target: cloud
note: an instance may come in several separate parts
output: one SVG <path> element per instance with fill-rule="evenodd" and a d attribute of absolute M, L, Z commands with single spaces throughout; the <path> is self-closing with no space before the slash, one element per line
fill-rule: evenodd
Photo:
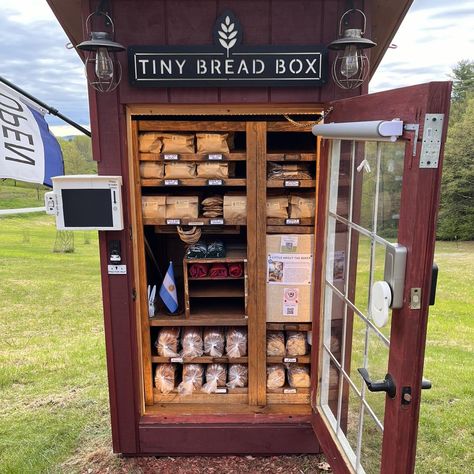
<path fill-rule="evenodd" d="M 82 62 L 75 51 L 66 49 L 67 38 L 59 24 L 44 4 L 41 9 L 44 13 L 39 16 L 40 20 L 33 20 L 29 15 L 23 16 L 14 10 L 5 10 L 0 17 L 0 63 L 2 67 L 2 75 L 11 82 L 73 120 L 82 123 L 89 123 L 87 91 Z M 63 120 L 50 116 L 48 120 L 50 124 L 63 124 Z M 46 19 L 45 9 L 49 13 L 50 19 Z M 21 1 L 21 8 L 27 8 Z"/>

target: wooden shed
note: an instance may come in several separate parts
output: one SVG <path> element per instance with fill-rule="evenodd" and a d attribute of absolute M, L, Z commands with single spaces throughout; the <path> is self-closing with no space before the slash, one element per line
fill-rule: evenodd
<path fill-rule="evenodd" d="M 87 38 L 87 18 L 102 7 L 114 22 L 115 40 L 128 50 L 116 53 L 123 75 L 117 88 L 109 93 L 89 89 L 93 153 L 100 174 L 123 177 L 124 231 L 100 231 L 100 252 L 113 448 L 124 455 L 259 454 L 324 453 L 335 472 L 413 472 L 421 391 L 424 353 L 428 308 L 432 296 L 432 267 L 443 148 L 448 120 L 450 83 L 438 82 L 367 95 L 367 80 L 354 89 L 341 89 L 332 78 L 332 65 L 336 57 L 326 46 L 338 37 L 340 19 L 346 10 L 361 9 L 367 18 L 365 36 L 377 44 L 370 51 L 370 76 L 374 73 L 412 1 L 358 0 L 110 0 L 47 0 L 74 47 Z M 149 294 L 154 285 L 160 290 L 171 261 L 175 279 L 163 289 L 172 295 L 176 289 L 179 308 L 172 312 L 158 296 L 155 308 L 149 309 Z M 117 254 L 127 273 L 109 274 L 109 265 Z M 201 245 L 189 245 L 200 236 Z"/>

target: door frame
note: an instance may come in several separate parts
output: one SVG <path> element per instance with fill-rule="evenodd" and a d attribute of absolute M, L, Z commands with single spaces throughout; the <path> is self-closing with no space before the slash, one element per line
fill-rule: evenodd
<path fill-rule="evenodd" d="M 405 189 L 402 193 L 398 242 L 408 250 L 403 309 L 393 310 L 392 317 L 396 324 L 392 324 L 388 371 L 395 381 L 398 390 L 394 399 L 386 397 L 381 472 L 385 473 L 414 472 L 424 358 L 432 268 L 435 244 L 435 232 L 440 193 L 442 161 L 447 131 L 451 90 L 451 82 L 434 82 L 331 102 L 333 109 L 328 122 L 340 122 L 401 119 L 405 124 L 419 124 L 418 142 L 413 131 L 405 131 L 402 138 L 407 140 L 402 184 Z M 312 422 L 319 441 L 334 472 L 354 472 L 347 457 L 339 448 L 339 443 L 317 404 L 318 389 L 321 376 L 321 363 L 322 331 L 313 331 L 313 347 L 320 349 L 313 353 L 313 375 L 312 404 L 314 408 Z M 424 125 L 424 118 L 427 113 L 445 113 L 442 135 L 442 143 L 438 168 L 420 168 L 419 164 Z M 329 140 L 321 140 L 321 178 L 317 211 L 318 232 L 325 237 L 329 184 Z M 323 320 L 323 297 L 325 249 L 316 253 L 315 309 L 314 322 L 318 321 L 321 329 Z M 410 288 L 421 288 L 421 309 L 409 309 Z M 411 387 L 411 403 L 401 405 L 401 387 Z M 408 195 L 406 187 L 413 191 Z"/>

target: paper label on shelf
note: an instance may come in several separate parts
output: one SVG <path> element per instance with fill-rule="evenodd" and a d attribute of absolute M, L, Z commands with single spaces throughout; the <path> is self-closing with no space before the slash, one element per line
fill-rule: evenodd
<path fill-rule="evenodd" d="M 225 388 L 216 388 L 215 392 L 213 393 L 220 394 L 227 394 L 227 389 Z"/>
<path fill-rule="evenodd" d="M 223 184 L 223 180 L 221 179 L 208 179 L 207 184 L 210 186 L 222 186 Z"/>
<path fill-rule="evenodd" d="M 223 155 L 221 154 L 209 154 L 208 157 L 209 160 L 212 161 L 223 160 Z"/>
<path fill-rule="evenodd" d="M 285 357 L 283 360 L 284 363 L 295 363 L 297 362 L 297 358 L 293 358 Z"/>
<path fill-rule="evenodd" d="M 171 363 L 183 363 L 183 358 L 181 357 L 171 357 L 170 360 Z"/>
<path fill-rule="evenodd" d="M 210 219 L 209 223 L 211 224 L 209 225 L 223 225 L 224 223 L 224 219 L 220 218 L 213 218 L 215 219 Z"/>
<path fill-rule="evenodd" d="M 164 154 L 163 159 L 169 161 L 174 160 L 178 160 L 179 157 L 178 154 Z"/>
<path fill-rule="evenodd" d="M 300 223 L 300 219 L 298 218 L 288 218 L 286 219 L 285 220 L 285 225 L 299 225 Z"/>
<path fill-rule="evenodd" d="M 297 389 L 295 388 L 284 388 L 283 391 L 284 394 L 295 394 L 297 393 Z"/>
<path fill-rule="evenodd" d="M 175 186 L 179 185 L 179 180 L 177 179 L 165 179 L 164 181 L 164 185 L 167 186 Z"/>
<path fill-rule="evenodd" d="M 313 256 L 312 254 L 295 254 L 274 253 L 268 254 L 267 263 L 267 283 L 270 284 L 293 285 L 311 285 Z"/>
<path fill-rule="evenodd" d="M 284 187 L 299 187 L 300 185 L 300 181 L 298 180 L 285 180 L 284 183 Z"/>
<path fill-rule="evenodd" d="M 282 235 L 281 237 L 280 250 L 281 253 L 296 253 L 298 245 L 298 236 L 294 235 Z"/>
<path fill-rule="evenodd" d="M 181 224 L 181 220 L 179 219 L 166 219 L 166 224 L 169 225 L 179 225 Z"/>
<path fill-rule="evenodd" d="M 194 221 L 196 222 L 189 221 L 188 224 L 190 226 L 203 226 L 204 224 L 204 222 L 202 221 Z"/>

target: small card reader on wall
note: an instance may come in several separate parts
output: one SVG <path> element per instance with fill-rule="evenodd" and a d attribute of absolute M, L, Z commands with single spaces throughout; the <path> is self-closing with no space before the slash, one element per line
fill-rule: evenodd
<path fill-rule="evenodd" d="M 56 226 L 58 230 L 123 230 L 123 217 L 121 187 L 122 181 L 122 176 L 73 175 L 53 177 L 53 191 L 46 193 L 45 198 L 46 214 L 56 215 Z"/>

